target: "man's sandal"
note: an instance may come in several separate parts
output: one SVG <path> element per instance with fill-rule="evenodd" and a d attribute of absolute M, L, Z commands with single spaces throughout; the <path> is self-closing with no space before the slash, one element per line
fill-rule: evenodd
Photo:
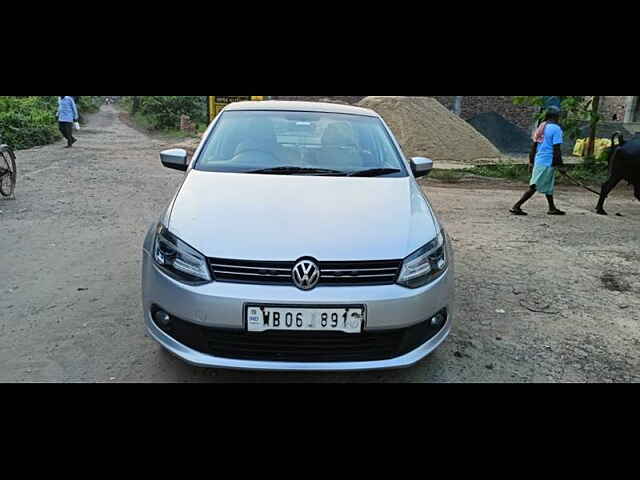
<path fill-rule="evenodd" d="M 527 216 L 528 214 L 522 210 L 513 208 L 513 209 L 510 210 L 510 213 L 517 216 Z"/>
<path fill-rule="evenodd" d="M 553 215 L 562 216 L 566 215 L 566 212 L 556 209 L 557 210 L 552 210 L 548 212 L 548 215 Z"/>

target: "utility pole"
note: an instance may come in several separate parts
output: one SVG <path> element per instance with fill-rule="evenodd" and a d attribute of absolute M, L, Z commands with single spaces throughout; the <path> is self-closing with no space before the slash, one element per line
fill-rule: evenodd
<path fill-rule="evenodd" d="M 463 96 L 455 96 L 454 99 L 453 109 L 453 113 L 454 113 L 459 116 L 461 115 L 462 107 L 462 102 Z"/>

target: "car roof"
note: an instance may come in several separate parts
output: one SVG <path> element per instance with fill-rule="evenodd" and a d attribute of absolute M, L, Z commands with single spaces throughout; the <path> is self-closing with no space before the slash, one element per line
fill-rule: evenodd
<path fill-rule="evenodd" d="M 372 110 L 364 108 L 338 104 L 315 102 L 291 101 L 279 101 L 248 101 L 233 103 L 226 107 L 224 111 L 288 111 L 311 112 L 334 113 L 378 117 L 379 115 Z"/>

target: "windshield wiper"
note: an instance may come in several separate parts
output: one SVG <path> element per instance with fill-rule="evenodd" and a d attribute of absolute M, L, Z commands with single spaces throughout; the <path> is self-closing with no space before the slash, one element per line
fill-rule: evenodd
<path fill-rule="evenodd" d="M 346 173 L 342 171 L 327 169 L 312 168 L 289 166 L 281 166 L 272 168 L 249 171 L 243 173 L 254 174 L 266 174 L 289 175 L 297 174 L 338 175 L 346 176 Z"/>
<path fill-rule="evenodd" d="M 374 177 L 392 174 L 402 172 L 398 169 L 388 168 L 374 168 L 376 169 L 363 170 L 361 171 L 351 172 L 346 176 L 355 177 Z"/>

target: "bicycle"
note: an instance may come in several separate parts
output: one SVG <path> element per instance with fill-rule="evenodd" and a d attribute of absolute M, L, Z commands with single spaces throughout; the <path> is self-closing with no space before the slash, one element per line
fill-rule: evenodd
<path fill-rule="evenodd" d="M 7 145 L 0 144 L 0 195 L 7 197 L 11 197 L 14 193 L 17 179 L 16 156 L 12 149 Z"/>

